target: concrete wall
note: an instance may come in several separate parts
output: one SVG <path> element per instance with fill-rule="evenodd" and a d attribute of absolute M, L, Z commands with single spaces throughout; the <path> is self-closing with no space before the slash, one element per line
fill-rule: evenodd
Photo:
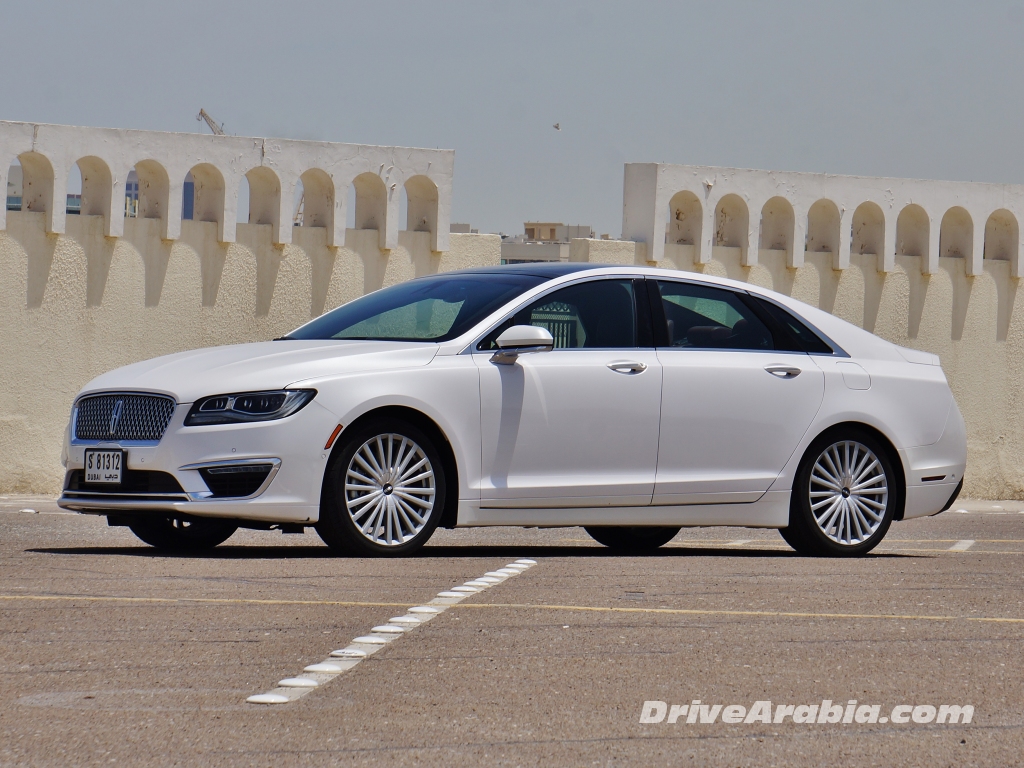
<path fill-rule="evenodd" d="M 219 241 L 217 222 L 183 221 L 177 241 L 161 239 L 159 220 L 126 219 L 122 238 L 105 238 L 103 215 L 68 216 L 64 235 L 47 234 L 45 213 L 10 212 L 0 242 L 0 492 L 57 493 L 63 476 L 58 455 L 73 396 L 90 378 L 109 369 L 162 354 L 212 345 L 273 339 L 331 308 L 372 290 L 420 275 L 499 262 L 500 238 L 496 235 L 453 234 L 444 254 L 431 250 L 431 232 L 398 231 L 394 249 L 380 250 L 377 230 L 347 230 L 344 247 L 328 247 L 325 228 L 295 226 L 291 244 L 275 247 L 271 225 L 239 224 L 233 244 Z"/>
<path fill-rule="evenodd" d="M 43 212 L 45 232 L 62 235 L 66 230 L 66 197 L 69 174 L 76 164 L 82 176 L 82 213 L 103 215 L 103 235 L 120 238 L 124 230 L 125 179 L 134 167 L 140 180 L 139 217 L 158 221 L 161 238 L 176 241 L 181 233 L 183 191 L 186 176 L 191 173 L 195 186 L 195 219 L 217 223 L 216 239 L 223 243 L 234 243 L 239 191 L 244 179 L 249 187 L 249 224 L 270 224 L 275 245 L 291 243 L 295 195 L 301 183 L 304 194 L 304 226 L 326 229 L 327 245 L 343 247 L 349 206 L 354 206 L 356 229 L 377 229 L 380 248 L 394 249 L 400 229 L 430 232 L 430 250 L 441 252 L 448 249 L 454 151 L 261 138 L 109 129 L 0 121 L 0 188 L 5 188 L 10 166 L 17 159 L 22 169 L 24 190 L 22 211 Z M 408 200 L 406 222 L 398 221 L 403 190 Z M 0 230 L 5 228 L 6 208 L 0 208 Z"/>
<path fill-rule="evenodd" d="M 919 256 L 896 255 L 888 271 L 878 271 L 879 257 L 873 253 L 852 253 L 846 269 L 836 269 L 834 252 L 806 252 L 801 268 L 789 268 L 791 253 L 781 249 L 759 249 L 754 260 L 745 255 L 741 247 L 712 246 L 709 259 L 703 263 L 697 245 L 665 244 L 658 266 L 727 277 L 772 289 L 821 308 L 893 342 L 938 354 L 967 424 L 969 455 L 964 494 L 975 498 L 1024 499 L 1024 307 L 1015 306 L 1019 281 L 1011 276 L 1011 261 L 985 259 L 977 276 L 967 275 L 968 259 L 940 255 L 933 274 L 922 274 Z M 645 243 L 626 241 L 573 240 L 572 260 L 599 263 L 650 265 Z"/>
<path fill-rule="evenodd" d="M 646 259 L 658 263 L 664 258 L 666 243 L 697 246 L 699 264 L 712 261 L 714 246 L 740 247 L 743 266 L 756 265 L 761 248 L 786 251 L 788 268 L 800 268 L 808 252 L 832 252 L 835 271 L 849 268 L 851 253 L 878 255 L 877 271 L 892 272 L 898 255 L 915 256 L 921 274 L 937 274 L 940 256 L 963 258 L 967 276 L 982 275 L 984 260 L 1008 260 L 1012 278 L 1020 277 L 1021 218 L 1024 214 L 1024 186 L 847 176 L 647 163 L 626 165 L 624 177 L 623 239 L 646 243 Z"/>

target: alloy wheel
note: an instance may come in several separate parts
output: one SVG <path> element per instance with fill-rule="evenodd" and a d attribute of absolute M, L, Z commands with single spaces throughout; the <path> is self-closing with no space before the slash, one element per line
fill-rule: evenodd
<path fill-rule="evenodd" d="M 428 524 L 436 494 L 436 482 L 433 467 L 424 449 L 410 438 L 395 432 L 373 436 L 356 450 L 347 467 L 345 478 L 345 497 L 347 510 L 357 530 L 372 543 L 383 546 L 399 546 L 415 538 Z"/>
<path fill-rule="evenodd" d="M 885 470 L 875 453 L 862 443 L 854 440 L 844 440 L 832 444 L 821 453 L 812 467 L 809 484 L 810 511 L 818 527 L 824 535 L 837 544 L 848 546 L 861 544 L 873 536 L 885 519 L 889 493 Z"/>

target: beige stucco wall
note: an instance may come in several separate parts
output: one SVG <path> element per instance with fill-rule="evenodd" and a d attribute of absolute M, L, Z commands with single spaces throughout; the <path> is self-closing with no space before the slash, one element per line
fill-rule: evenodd
<path fill-rule="evenodd" d="M 500 262 L 500 238 L 495 235 L 452 234 L 448 252 L 431 252 L 430 232 L 399 231 L 397 247 L 389 251 L 379 250 L 377 230 L 347 230 L 344 248 L 327 248 L 325 229 L 295 227 L 292 245 L 272 246 L 270 225 L 238 224 L 236 243 L 218 242 L 216 222 L 183 221 L 180 240 L 161 240 L 158 220 L 126 219 L 123 238 L 103 237 L 103 216 L 68 216 L 66 235 L 45 234 L 44 213 L 9 212 L 6 231 L 0 231 L 0 467 L 0 493 L 55 493 L 61 485 L 60 446 L 72 399 L 82 385 L 100 373 L 125 364 L 181 350 L 221 344 L 273 339 L 329 309 L 367 292 L 423 274 Z"/>
<path fill-rule="evenodd" d="M 345 248 L 327 248 L 322 228 L 296 228 L 292 245 L 273 246 L 269 225 L 239 224 L 237 243 L 218 243 L 215 223 L 184 221 L 180 241 L 161 240 L 156 220 L 127 219 L 123 238 L 104 238 L 102 216 L 69 216 L 67 235 L 46 235 L 42 213 L 10 212 L 7 231 L 0 231 L 0 458 L 0 492 L 55 493 L 61 481 L 59 446 L 73 396 L 84 383 L 101 372 L 138 360 L 190 348 L 274 338 L 326 310 L 377 288 L 418 275 L 499 262 L 501 240 L 495 235 L 451 234 L 451 250 L 442 254 L 430 251 L 429 233 L 400 231 L 396 250 L 380 251 L 376 230 L 348 230 Z M 892 272 L 879 272 L 874 254 L 851 254 L 850 268 L 835 271 L 832 254 L 807 252 L 801 269 L 788 268 L 785 251 L 760 250 L 754 266 L 742 266 L 740 248 L 714 247 L 711 262 L 695 265 L 694 246 L 667 244 L 660 266 L 726 276 L 768 287 L 820 307 L 895 342 L 939 354 L 969 428 L 969 460 L 966 493 L 977 498 L 1024 498 L 1024 376 L 1024 320 L 1015 305 L 1017 280 L 1010 277 L 1010 262 L 984 260 L 982 274 L 968 278 L 963 258 L 941 258 L 935 274 L 922 275 L 918 257 L 897 256 Z M 644 243 L 574 239 L 572 261 L 648 265 Z"/>
<path fill-rule="evenodd" d="M 875 254 L 851 254 L 849 268 L 836 271 L 832 252 L 806 252 L 800 269 L 788 268 L 786 251 L 760 250 L 754 266 L 742 266 L 741 248 L 714 246 L 710 262 L 699 264 L 694 245 L 665 244 L 660 266 L 737 279 L 778 291 L 830 312 L 895 343 L 938 354 L 968 427 L 968 465 L 964 494 L 977 498 L 1024 499 L 1024 308 L 1015 307 L 1018 279 L 1012 278 L 1010 261 L 983 260 L 981 274 L 968 278 L 965 258 L 940 258 L 936 273 L 922 274 L 919 256 L 896 256 L 892 271 L 879 272 Z M 647 265 L 645 244 L 626 241 L 574 240 L 573 261 Z"/>

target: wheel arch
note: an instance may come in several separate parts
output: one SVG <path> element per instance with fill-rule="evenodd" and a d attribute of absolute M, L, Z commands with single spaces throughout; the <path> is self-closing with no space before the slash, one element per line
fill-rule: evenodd
<path fill-rule="evenodd" d="M 817 434 L 808 444 L 800 460 L 800 466 L 807 458 L 813 445 L 821 439 L 833 433 L 842 433 L 843 430 L 854 429 L 867 433 L 881 445 L 896 475 L 896 506 L 893 519 L 898 521 L 903 519 L 906 499 L 906 474 L 902 459 L 899 452 L 890 438 L 878 428 L 864 422 L 848 420 L 830 425 Z"/>
<path fill-rule="evenodd" d="M 433 439 L 440 455 L 445 476 L 445 502 L 439 526 L 445 528 L 455 528 L 458 522 L 459 482 L 458 463 L 451 443 L 444 431 L 434 420 L 423 412 L 407 406 L 397 405 L 388 405 L 374 408 L 362 414 L 343 428 L 336 439 L 332 449 L 329 464 L 334 461 L 335 457 L 342 447 L 346 433 L 374 419 L 381 418 L 394 418 L 406 421 L 421 430 Z M 326 498 L 325 488 L 321 493 L 321 506 Z M 328 482 L 326 472 L 322 483 Z"/>

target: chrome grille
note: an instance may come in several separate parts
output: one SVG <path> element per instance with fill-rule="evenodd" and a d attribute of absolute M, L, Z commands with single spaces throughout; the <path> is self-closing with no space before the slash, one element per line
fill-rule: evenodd
<path fill-rule="evenodd" d="M 77 416 L 75 424 L 75 438 L 81 440 L 142 441 L 159 441 L 168 426 L 176 405 L 173 399 L 163 396 L 132 394 L 106 394 L 84 398 L 77 404 Z"/>

